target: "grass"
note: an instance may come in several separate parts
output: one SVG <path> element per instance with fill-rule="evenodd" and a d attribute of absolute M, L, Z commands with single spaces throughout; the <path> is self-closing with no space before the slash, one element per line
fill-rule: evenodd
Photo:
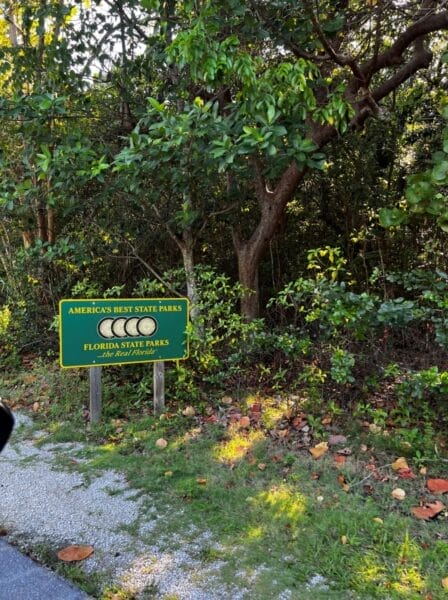
<path fill-rule="evenodd" d="M 116 388 L 115 401 L 106 402 L 102 425 L 89 428 L 82 417 L 79 376 L 52 371 L 39 366 L 24 384 L 20 377 L 3 384 L 2 395 L 13 402 L 25 388 L 30 399 L 44 377 L 48 386 L 46 395 L 41 394 L 41 407 L 35 410 L 36 423 L 47 424 L 48 434 L 38 442 L 85 441 L 85 446 L 77 452 L 84 460 L 77 464 L 60 462 L 58 467 L 76 469 L 91 477 L 105 469 L 116 469 L 124 473 L 130 485 L 147 498 L 148 513 L 140 518 L 154 520 L 147 542 L 157 539 L 160 545 L 173 550 L 177 544 L 202 540 L 195 557 L 205 565 L 216 566 L 214 577 L 228 585 L 235 584 L 248 589 L 248 599 L 278 599 L 285 590 L 290 590 L 290 598 L 328 598 L 441 599 L 448 595 L 441 582 L 448 574 L 448 532 L 446 511 L 429 523 L 412 517 L 411 508 L 434 497 L 424 488 L 427 477 L 446 477 L 448 470 L 443 458 L 408 460 L 416 479 L 400 479 L 390 465 L 399 455 L 411 454 L 409 446 L 380 431 L 375 434 L 351 422 L 347 444 L 352 452 L 342 465 L 335 465 L 334 452 L 328 452 L 318 460 L 286 438 L 273 436 L 271 430 L 281 419 L 281 405 L 270 399 L 261 399 L 267 409 L 259 427 L 238 428 L 238 423 L 227 425 L 211 422 L 205 415 L 187 417 L 179 410 L 157 420 L 141 407 L 141 401 L 127 397 L 128 387 Z M 407 496 L 401 503 L 393 499 L 390 492 L 397 487 L 404 489 Z M 75 570 L 64 574 L 86 589 L 82 574 Z M 103 591 L 103 599 L 126 597 L 125 591 L 110 591 Z M 168 440 L 166 449 L 157 448 L 156 441 L 161 438 Z M 374 463 L 380 476 L 376 479 L 367 467 Z M 420 464 L 427 464 L 428 475 L 418 473 Z M 322 575 L 326 587 L 312 586 Z M 331 431 L 321 426 L 320 437 L 326 438 Z M 154 502 L 162 519 L 155 519 L 152 510 Z M 245 413 L 253 399 L 239 407 Z M 158 597 L 156 591 L 148 590 L 146 597 Z M 127 532 L 138 536 L 137 524 Z M 221 406 L 214 411 L 220 416 L 226 408 Z M 349 487 L 344 492 L 341 480 Z M 29 400 L 28 410 L 35 404 Z"/>

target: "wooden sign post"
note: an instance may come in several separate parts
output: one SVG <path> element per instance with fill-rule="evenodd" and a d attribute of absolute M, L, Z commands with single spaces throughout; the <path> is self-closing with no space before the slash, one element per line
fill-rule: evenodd
<path fill-rule="evenodd" d="M 101 375 L 102 367 L 90 367 L 89 371 L 90 391 L 90 413 L 89 411 L 90 422 L 93 424 L 99 422 L 101 416 L 102 402 Z"/>
<path fill-rule="evenodd" d="M 165 405 L 165 366 L 164 362 L 155 362 L 153 369 L 153 399 L 154 415 L 158 416 L 164 411 Z"/>

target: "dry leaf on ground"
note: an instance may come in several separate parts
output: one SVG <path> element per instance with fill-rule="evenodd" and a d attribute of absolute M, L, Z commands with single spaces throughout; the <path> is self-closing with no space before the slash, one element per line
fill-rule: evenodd
<path fill-rule="evenodd" d="M 410 468 L 404 468 L 398 470 L 398 476 L 403 479 L 414 479 L 417 477 L 416 476 Z"/>
<path fill-rule="evenodd" d="M 167 440 L 163 439 L 164 438 L 159 438 L 155 443 L 156 447 L 162 449 L 166 448 L 168 444 Z"/>
<path fill-rule="evenodd" d="M 391 466 L 393 470 L 398 471 L 402 469 L 409 469 L 408 463 L 404 457 L 402 457 L 395 459 L 397 460 L 393 462 Z"/>
<path fill-rule="evenodd" d="M 448 577 L 444 577 L 446 578 L 443 578 L 441 582 L 444 589 L 448 589 Z"/>
<path fill-rule="evenodd" d="M 312 455 L 314 459 L 318 459 L 322 457 L 328 450 L 328 443 L 326 442 L 321 442 L 314 447 L 309 449 L 309 451 Z"/>
<path fill-rule="evenodd" d="M 339 474 L 341 475 L 338 475 L 338 482 L 344 491 L 348 493 L 350 489 L 349 485 L 348 485 L 344 475 L 343 474 Z"/>
<path fill-rule="evenodd" d="M 417 507 L 412 508 L 411 511 L 414 516 L 419 519 L 426 520 L 430 520 L 436 516 L 443 511 L 445 507 L 443 503 L 439 501 L 436 501 L 432 503 L 427 503 L 423 506 Z"/>
<path fill-rule="evenodd" d="M 183 415 L 186 416 L 194 416 L 196 413 L 195 408 L 191 406 L 187 406 L 182 412 Z"/>
<path fill-rule="evenodd" d="M 426 485 L 429 491 L 433 492 L 434 493 L 448 493 L 448 480 L 444 479 L 428 479 Z"/>
<path fill-rule="evenodd" d="M 71 545 L 59 551 L 57 555 L 60 560 L 67 562 L 72 562 L 79 561 L 83 560 L 87 558 L 94 552 L 94 548 L 91 546 L 75 545 Z"/>
<path fill-rule="evenodd" d="M 247 416 L 243 416 L 239 421 L 239 427 L 244 428 L 246 428 L 250 426 L 250 418 Z"/>
<path fill-rule="evenodd" d="M 392 491 L 391 496 L 392 494 L 393 498 L 399 501 L 403 501 L 406 496 L 406 492 L 402 489 L 400 488 L 396 488 Z"/>
<path fill-rule="evenodd" d="M 206 485 L 207 481 L 207 479 L 203 478 L 198 478 L 197 481 L 198 484 L 201 485 Z"/>

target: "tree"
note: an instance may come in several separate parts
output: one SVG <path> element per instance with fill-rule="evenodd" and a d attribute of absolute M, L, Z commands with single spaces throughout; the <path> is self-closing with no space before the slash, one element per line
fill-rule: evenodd
<path fill-rule="evenodd" d="M 448 12 L 444 2 L 432 0 L 393 2 L 376 1 L 296 2 L 281 0 L 274 2 L 228 0 L 220 3 L 204 2 L 198 11 L 191 9 L 190 20 L 178 31 L 169 51 L 170 60 L 180 71 L 186 96 L 191 100 L 197 96 L 216 103 L 219 108 L 221 136 L 211 144 L 211 155 L 217 160 L 217 169 L 225 175 L 229 187 L 239 199 L 239 211 L 235 216 L 232 228 L 240 281 L 248 291 L 242 301 L 242 312 L 248 320 L 257 316 L 259 308 L 258 270 L 261 259 L 284 216 L 287 205 L 294 197 L 309 170 L 324 167 L 322 150 L 329 142 L 348 131 L 362 128 L 368 118 L 382 118 L 380 103 L 418 72 L 429 67 L 433 57 L 430 45 L 433 36 L 448 29 Z M 245 231 L 242 223 L 248 212 L 252 215 Z"/>

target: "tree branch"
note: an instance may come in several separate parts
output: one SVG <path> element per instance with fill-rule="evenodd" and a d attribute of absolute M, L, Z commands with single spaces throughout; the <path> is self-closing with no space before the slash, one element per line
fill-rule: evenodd
<path fill-rule="evenodd" d="M 400 69 L 387 79 L 380 85 L 372 91 L 372 98 L 377 102 L 385 97 L 419 70 L 423 68 L 428 68 L 432 60 L 433 56 L 432 52 L 423 46 L 423 40 L 421 39 L 416 41 L 416 49 L 411 59 Z"/>
<path fill-rule="evenodd" d="M 403 63 L 403 55 L 408 48 L 419 38 L 433 32 L 444 29 L 448 29 L 448 10 L 438 13 L 431 12 L 424 17 L 420 18 L 399 35 L 390 48 L 361 66 L 361 71 L 365 80 L 370 81 L 372 75 L 385 68 L 396 66 Z"/>
<path fill-rule="evenodd" d="M 303 0 L 304 5 L 311 18 L 316 34 L 331 59 L 337 64 L 343 67 L 348 66 L 352 71 L 356 78 L 358 78 L 364 84 L 364 75 L 354 57 L 350 55 L 337 53 L 326 37 L 318 19 L 311 5 L 310 0 Z"/>

